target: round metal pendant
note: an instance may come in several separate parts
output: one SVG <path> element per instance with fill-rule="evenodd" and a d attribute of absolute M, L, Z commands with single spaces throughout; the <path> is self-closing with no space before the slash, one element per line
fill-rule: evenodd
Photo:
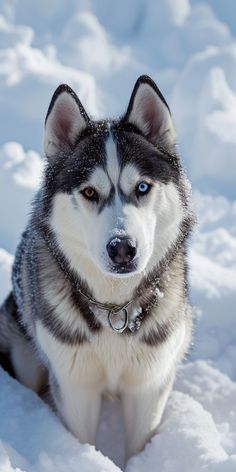
<path fill-rule="evenodd" d="M 117 312 L 112 310 L 109 311 L 108 316 L 108 321 L 111 328 L 115 331 L 119 333 L 121 333 L 127 328 L 128 324 L 128 312 L 126 308 L 123 308 Z M 121 315 L 122 311 L 124 314 L 124 316 L 122 318 Z"/>

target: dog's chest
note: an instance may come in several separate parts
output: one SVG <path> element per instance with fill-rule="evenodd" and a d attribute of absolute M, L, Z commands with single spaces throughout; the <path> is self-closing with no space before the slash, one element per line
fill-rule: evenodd
<path fill-rule="evenodd" d="M 129 385 L 138 385 L 149 382 L 151 378 L 164 375 L 177 352 L 182 341 L 179 330 L 163 342 L 153 346 L 153 342 L 149 345 L 143 341 L 143 336 L 152 329 L 153 319 L 168 318 L 168 306 L 165 298 L 161 300 L 161 305 L 149 320 L 143 323 L 139 331 L 133 334 L 117 333 L 107 324 L 97 332 L 92 332 L 76 306 L 72 302 L 65 288 L 57 279 L 57 284 L 47 284 L 42 293 L 48 304 L 53 304 L 54 308 L 51 314 L 56 322 L 54 326 L 59 327 L 59 321 L 65 334 L 71 331 L 70 342 L 64 342 L 60 336 L 62 332 L 54 332 L 48 328 L 38 319 L 37 324 L 36 335 L 39 344 L 48 359 L 50 367 L 61 384 L 68 383 L 79 383 L 84 386 L 117 392 Z M 76 344 L 76 335 L 77 331 L 84 335 L 84 342 Z"/>
<path fill-rule="evenodd" d="M 60 383 L 64 383 L 68 380 L 73 383 L 78 383 L 85 387 L 99 388 L 103 391 L 118 392 L 128 383 L 137 384 L 144 381 L 148 373 L 150 376 L 150 366 L 155 364 L 154 354 L 150 355 L 150 349 L 141 343 L 137 338 L 113 332 L 111 328 L 105 328 L 102 332 L 91 337 L 90 341 L 78 346 L 74 346 L 68 345 L 53 337 L 47 329 L 39 322 L 37 322 L 37 335 L 38 341 L 41 347 L 48 359 L 50 367 L 56 376 Z"/>

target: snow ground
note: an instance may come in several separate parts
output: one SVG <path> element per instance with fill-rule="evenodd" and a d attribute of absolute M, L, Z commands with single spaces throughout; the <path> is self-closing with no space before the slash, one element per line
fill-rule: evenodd
<path fill-rule="evenodd" d="M 189 256 L 191 293 L 196 319 L 195 341 L 187 363 L 181 368 L 159 433 L 140 455 L 130 460 L 126 468 L 127 472 L 144 471 L 181 472 L 207 470 L 211 472 L 234 472 L 236 468 L 236 333 L 235 325 L 236 287 L 236 111 L 236 53 L 235 2 L 184 0 L 135 0 L 115 2 L 94 0 L 57 0 L 34 2 L 27 0 L 2 0 L 0 7 L 0 219 L 0 302 L 10 288 L 10 270 L 16 246 L 30 210 L 29 203 L 39 182 L 43 163 L 40 157 L 43 122 L 52 93 L 59 83 L 68 82 L 77 92 L 89 112 L 96 117 L 123 113 L 137 75 L 148 72 L 156 81 L 165 95 L 171 107 L 185 164 L 193 182 L 195 200 L 199 218 L 199 228 L 191 240 Z M 119 470 L 109 456 L 122 468 L 123 439 L 119 405 L 105 401 L 97 441 L 104 454 L 87 445 L 81 445 L 62 425 L 51 410 L 34 394 L 20 385 L 0 369 L 0 472 L 22 471 L 108 471 Z"/>

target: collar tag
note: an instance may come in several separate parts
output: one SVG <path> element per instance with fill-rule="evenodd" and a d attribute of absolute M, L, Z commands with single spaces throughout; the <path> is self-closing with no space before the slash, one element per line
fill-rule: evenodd
<path fill-rule="evenodd" d="M 109 310 L 108 315 L 108 321 L 111 328 L 115 331 L 119 333 L 121 333 L 127 328 L 129 320 L 128 319 L 128 311 L 126 307 L 124 307 L 118 311 L 116 311 L 113 309 Z"/>

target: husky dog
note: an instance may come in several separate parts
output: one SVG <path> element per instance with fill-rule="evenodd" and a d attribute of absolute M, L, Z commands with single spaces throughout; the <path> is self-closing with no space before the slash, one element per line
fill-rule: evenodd
<path fill-rule="evenodd" d="M 42 185 L 34 201 L 31 219 L 18 247 L 12 274 L 13 289 L 0 310 L 0 351 L 8 355 L 16 377 L 25 385 L 38 392 L 48 381 L 56 409 L 65 424 L 81 442 L 95 444 L 102 395 L 106 392 L 116 393 L 120 396 L 123 407 L 127 458 L 141 450 L 156 431 L 175 377 L 176 367 L 186 352 L 191 341 L 192 319 L 191 310 L 187 300 L 186 259 L 186 240 L 193 226 L 194 220 L 188 183 L 176 153 L 174 129 L 168 105 L 154 82 L 148 76 L 141 76 L 136 83 L 125 115 L 119 120 L 91 121 L 77 96 L 69 86 L 61 84 L 53 95 L 46 118 L 44 144 L 47 161 Z"/>

